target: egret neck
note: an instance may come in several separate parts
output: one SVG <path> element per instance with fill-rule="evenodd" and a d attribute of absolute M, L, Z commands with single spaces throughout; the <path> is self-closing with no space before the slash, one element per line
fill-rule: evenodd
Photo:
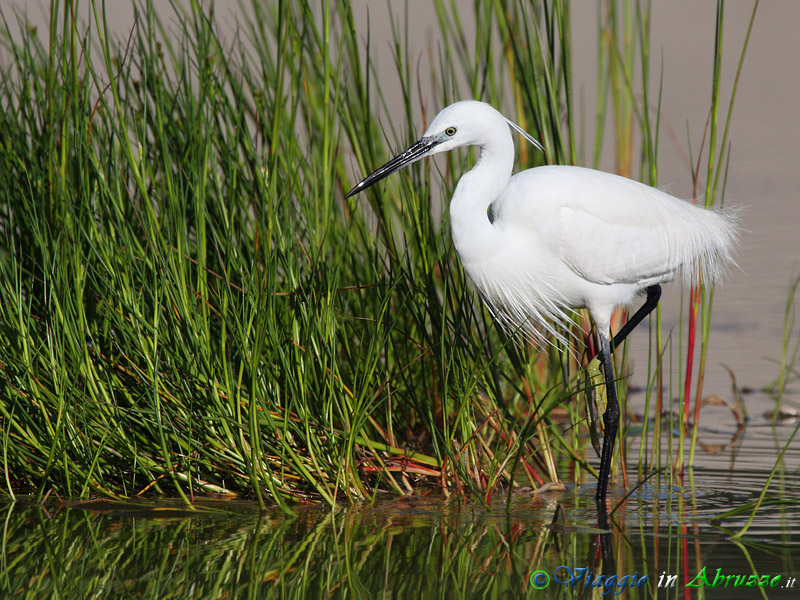
<path fill-rule="evenodd" d="M 475 143 L 480 149 L 480 155 L 474 167 L 467 173 L 463 175 L 457 185 L 450 203 L 450 215 L 452 239 L 462 263 L 468 264 L 481 261 L 501 249 L 503 240 L 489 218 L 489 207 L 501 194 L 508 184 L 512 170 L 514 158 L 514 147 L 510 131 L 505 121 L 499 121 L 492 137 L 481 139 Z"/>

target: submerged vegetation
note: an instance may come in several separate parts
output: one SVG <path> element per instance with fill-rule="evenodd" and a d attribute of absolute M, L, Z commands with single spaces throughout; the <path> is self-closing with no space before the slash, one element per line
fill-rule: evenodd
<path fill-rule="evenodd" d="M 128 37 L 112 38 L 101 3 L 88 3 L 89 21 L 78 19 L 78 0 L 52 1 L 48 37 L 5 10 L 0 89 L 0 418 L 5 493 L 76 498 L 142 495 L 244 494 L 291 511 L 291 500 L 371 499 L 379 490 L 439 489 L 489 499 L 499 484 L 538 487 L 550 481 L 582 482 L 594 469 L 584 458 L 595 429 L 586 403 L 571 400 L 591 394 L 581 370 L 592 350 L 588 322 L 578 337 L 587 341 L 564 359 L 556 348 L 533 349 L 502 335 L 464 277 L 452 248 L 448 223 L 437 218 L 428 198 L 446 197 L 468 157 L 452 157 L 442 171 L 419 164 L 362 198 L 342 199 L 357 174 L 368 172 L 415 135 L 390 123 L 416 124 L 456 98 L 475 97 L 499 106 L 544 143 L 550 163 L 579 163 L 569 38 L 570 4 L 559 2 L 474 2 L 477 30 L 474 45 L 452 3 L 436 2 L 440 40 L 431 74 L 419 71 L 405 41 L 409 22 L 393 23 L 394 72 L 370 62 L 370 33 L 358 31 L 348 2 L 253 3 L 233 34 L 221 34 L 213 11 L 193 1 L 165 16 L 150 1 L 139 5 Z M 649 61 L 649 3 L 608 3 L 601 5 L 596 136 L 586 164 L 598 163 L 608 121 L 613 124 L 617 171 L 656 184 L 659 89 Z M 723 10 L 719 4 L 709 137 L 694 174 L 707 202 L 721 201 L 727 157 L 727 124 L 719 89 Z M 680 385 L 687 423 L 691 398 L 699 411 L 713 290 L 688 290 L 687 344 L 699 343 L 700 379 L 694 391 L 687 375 Z M 666 384 L 661 369 L 667 344 L 655 322 L 647 405 L 659 424 Z M 399 80 L 404 113 L 389 116 L 378 77 Z M 642 474 L 660 465 L 659 430 L 652 454 L 638 456 Z M 438 105 L 421 103 L 414 85 L 429 79 Z M 522 147 L 520 161 L 528 168 L 544 158 Z M 621 352 L 617 372 L 627 369 Z"/>

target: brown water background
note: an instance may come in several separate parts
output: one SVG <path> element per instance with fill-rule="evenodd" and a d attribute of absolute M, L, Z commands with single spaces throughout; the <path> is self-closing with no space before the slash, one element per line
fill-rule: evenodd
<path fill-rule="evenodd" d="M 345 507 L 295 506 L 302 517 L 293 520 L 276 509 L 259 513 L 255 503 L 226 502 L 223 514 L 189 515 L 179 503 L 171 514 L 161 506 L 76 506 L 48 513 L 46 508 L 11 504 L 6 509 L 0 584 L 21 598 L 59 597 L 318 597 L 323 589 L 330 596 L 395 597 L 470 597 L 459 585 L 487 591 L 481 597 L 571 597 L 554 588 L 541 593 L 526 584 L 532 571 L 566 563 L 577 567 L 593 565 L 596 513 L 590 490 L 571 489 L 563 494 L 535 496 L 515 495 L 508 510 L 500 500 L 488 510 L 473 499 L 460 497 L 445 503 L 438 497 L 391 498 L 389 502 Z M 795 32 L 800 21 L 800 1 L 768 0 L 761 3 L 740 82 L 731 129 L 731 157 L 725 202 L 744 208 L 739 264 L 716 294 L 705 392 L 730 397 L 730 378 L 723 364 L 735 371 L 739 384 L 759 389 L 777 377 L 787 291 L 793 276 L 800 274 L 799 200 L 800 180 L 794 149 L 800 134 L 800 42 Z M 746 394 L 749 412 L 758 418 L 748 428 L 742 446 L 701 450 L 694 478 L 673 489 L 657 477 L 647 481 L 614 517 L 623 573 L 678 574 L 683 559 L 693 575 L 702 566 L 725 568 L 726 574 L 757 571 L 797 579 L 797 485 L 798 443 L 790 449 L 769 496 L 787 499 L 789 505 L 764 504 L 743 545 L 730 542 L 724 529 L 741 526 L 745 516 L 714 523 L 720 513 L 755 501 L 780 448 L 795 427 L 769 427 L 763 413 L 774 405 L 765 393 Z M 696 155 L 710 103 L 715 10 L 713 1 L 653 1 L 651 55 L 654 80 L 663 64 L 659 182 L 677 196 L 692 196 L 687 134 Z M 572 2 L 574 104 L 584 110 L 585 139 L 591 141 L 596 81 L 597 2 Z M 375 57 L 381 67 L 377 82 L 388 99 L 398 98 L 399 87 L 392 60 L 387 0 L 354 1 L 359 26 L 365 33 L 368 13 Z M 431 1 L 409 0 L 414 25 L 409 32 L 409 56 L 427 86 L 432 65 L 437 65 L 438 29 Z M 723 98 L 729 96 L 752 5 L 749 0 L 726 2 Z M 630 351 L 635 385 L 645 383 L 648 333 L 642 326 L 632 337 Z M 109 26 L 122 39 L 131 29 L 134 15 L 130 2 L 108 1 Z M 703 412 L 701 439 L 724 446 L 731 441 L 730 414 L 718 423 Z M 230 31 L 245 20 L 236 0 L 217 0 L 215 18 Z M 677 327 L 681 290 L 669 285 L 661 301 L 665 328 Z M 388 106 L 386 118 L 402 133 L 422 133 L 423 122 L 403 123 L 400 101 Z M 695 597 L 728 599 L 760 597 L 749 590 L 705 589 Z M 45 9 L 30 2 L 23 10 L 45 32 Z M 421 91 L 431 117 L 440 108 L 430 87 Z M 800 386 L 791 384 L 785 404 L 800 408 Z M 769 591 L 770 598 L 795 598 L 798 588 Z M 629 465 L 634 465 L 640 436 L 629 439 Z M 470 31 L 472 2 L 463 1 L 462 20 Z M 564 540 L 564 555 L 544 550 L 556 538 Z M 406 2 L 393 2 L 390 7 L 401 18 Z M 610 152 L 600 167 L 614 171 Z M 680 597 L 659 589 L 657 598 Z M 363 175 L 354 164 L 353 181 Z"/>

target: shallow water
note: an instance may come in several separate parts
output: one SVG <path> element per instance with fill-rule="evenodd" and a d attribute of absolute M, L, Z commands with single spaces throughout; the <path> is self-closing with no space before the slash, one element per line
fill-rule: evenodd
<path fill-rule="evenodd" d="M 742 429 L 724 411 L 700 428 L 697 466 L 670 484 L 667 472 L 655 470 L 668 464 L 679 438 L 662 435 L 660 458 L 654 458 L 649 436 L 643 463 L 649 476 L 637 487 L 638 435 L 628 435 L 631 492 L 626 499 L 620 478 L 610 492 L 612 510 L 606 534 L 599 528 L 593 480 L 562 492 L 495 494 L 489 507 L 476 498 L 445 498 L 438 492 L 403 498 L 380 496 L 372 503 L 326 507 L 300 504 L 292 518 L 275 509 L 260 512 L 254 502 L 200 498 L 195 512 L 174 501 L 56 503 L 51 500 L 44 508 L 21 502 L 5 507 L 0 574 L 0 597 L 31 598 L 140 598 L 341 598 L 545 598 L 602 597 L 605 582 L 612 582 L 606 597 L 635 598 L 796 598 L 800 592 L 800 536 L 794 530 L 800 522 L 800 444 L 790 445 L 748 532 L 737 541 L 731 536 L 746 523 L 750 510 L 725 515 L 734 509 L 751 507 L 761 492 L 775 458 L 795 431 L 795 423 L 772 426 L 766 415 L 753 415 Z M 747 588 L 747 582 L 762 582 L 776 587 Z"/>
<path fill-rule="evenodd" d="M 659 457 L 653 455 L 653 437 L 647 436 L 643 460 L 645 480 L 638 486 L 639 426 L 631 425 L 628 448 L 630 494 L 627 498 L 620 477 L 609 493 L 612 507 L 607 533 L 598 528 L 598 514 L 593 499 L 595 482 L 590 477 L 581 488 L 570 484 L 564 492 L 495 494 L 489 507 L 475 497 L 445 498 L 438 492 L 403 498 L 380 496 L 373 503 L 330 507 L 295 505 L 296 516 L 287 516 L 275 508 L 261 513 L 254 502 L 199 498 L 195 512 L 174 501 L 48 503 L 44 508 L 27 504 L 24 499 L 3 509 L 0 597 L 29 598 L 343 598 L 598 598 L 612 584 L 605 597 L 636 598 L 797 598 L 800 590 L 800 536 L 794 530 L 800 522 L 800 444 L 790 445 L 748 532 L 737 540 L 732 537 L 746 522 L 751 509 L 725 515 L 734 509 L 751 507 L 760 495 L 776 457 L 796 430 L 794 422 L 773 426 L 766 414 L 755 414 L 740 428 L 728 408 L 705 408 L 698 438 L 697 467 L 671 483 L 666 469 L 678 443 L 677 433 L 662 435 Z M 767 587 L 746 587 L 747 582 L 763 582 Z"/>
<path fill-rule="evenodd" d="M 374 503 L 340 507 L 299 506 L 291 519 L 277 510 L 259 513 L 255 504 L 239 501 L 199 500 L 196 514 L 175 502 L 154 504 L 94 502 L 36 507 L 19 503 L 5 508 L 0 596 L 20 598 L 83 597 L 234 598 L 242 597 L 339 598 L 599 597 L 604 588 L 591 588 L 610 580 L 621 598 L 795 598 L 800 591 L 800 537 L 791 531 L 800 520 L 800 489 L 796 472 L 779 475 L 772 486 L 781 492 L 782 504 L 765 503 L 748 533 L 735 543 L 729 535 L 743 525 L 747 515 L 718 519 L 722 513 L 757 499 L 766 473 L 741 467 L 732 472 L 704 467 L 686 475 L 683 487 L 669 487 L 661 476 L 651 478 L 610 516 L 611 533 L 599 535 L 592 485 L 540 495 L 518 494 L 509 501 L 498 496 L 488 508 L 476 499 L 446 499 L 437 495 L 377 499 Z M 733 587 L 735 575 L 741 582 L 762 580 L 776 586 L 763 588 Z M 708 583 L 703 588 L 686 587 L 685 583 Z M 622 490 L 611 493 L 616 504 Z M 797 463 L 797 451 L 787 462 Z M 704 572 L 707 582 L 696 577 Z"/>

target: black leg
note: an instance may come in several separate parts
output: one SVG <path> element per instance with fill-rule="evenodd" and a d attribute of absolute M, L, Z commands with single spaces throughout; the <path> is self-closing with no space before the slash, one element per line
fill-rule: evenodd
<path fill-rule="evenodd" d="M 612 352 L 616 349 L 639 323 L 656 308 L 661 296 L 661 289 L 660 285 L 655 285 L 646 289 L 647 296 L 643 305 L 632 315 L 621 329 L 614 337 L 611 343 L 611 348 Z"/>
<path fill-rule="evenodd" d="M 603 417 L 604 425 L 604 436 L 601 457 L 600 470 L 596 496 L 597 503 L 603 505 L 601 510 L 605 511 L 605 502 L 609 480 L 611 475 L 611 465 L 616 437 L 618 432 L 620 413 L 613 371 L 612 352 L 647 315 L 657 306 L 661 293 L 660 285 L 655 285 L 648 288 L 646 301 L 627 322 L 610 342 L 606 332 L 598 332 L 601 347 L 598 356 L 602 364 L 607 394 L 607 407 Z"/>
<path fill-rule="evenodd" d="M 607 406 L 603 417 L 604 425 L 604 434 L 598 483 L 596 495 L 596 500 L 598 504 L 604 503 L 606 498 L 608 485 L 611 474 L 611 465 L 614 447 L 618 429 L 620 412 L 614 380 L 610 343 L 605 333 L 601 332 L 599 334 L 601 349 L 599 356 L 602 363 L 607 395 Z"/>

